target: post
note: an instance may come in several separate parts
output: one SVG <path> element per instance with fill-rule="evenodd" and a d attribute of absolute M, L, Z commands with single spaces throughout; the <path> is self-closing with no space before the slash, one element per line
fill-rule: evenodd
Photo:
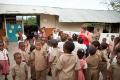
<path fill-rule="evenodd" d="M 6 35 L 7 39 L 8 37 L 7 30 L 6 19 L 4 14 L 4 23 Z"/>

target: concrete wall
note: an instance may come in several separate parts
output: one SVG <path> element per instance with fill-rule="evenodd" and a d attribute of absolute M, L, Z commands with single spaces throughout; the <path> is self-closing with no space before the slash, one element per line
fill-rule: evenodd
<path fill-rule="evenodd" d="M 79 33 L 79 30 L 81 23 L 62 23 L 58 22 L 58 17 L 53 15 L 51 15 L 41 14 L 40 17 L 40 25 L 42 29 L 42 27 L 51 28 L 58 28 L 62 30 L 73 31 L 78 31 Z"/>
<path fill-rule="evenodd" d="M 56 16 L 54 16 L 50 15 L 42 14 L 40 16 L 40 27 L 43 28 L 41 27 L 51 28 L 55 28 L 56 24 Z"/>
<path fill-rule="evenodd" d="M 64 31 L 70 31 L 79 32 L 80 31 L 80 27 L 82 23 L 77 22 L 79 23 L 71 23 L 61 22 L 57 21 L 59 20 L 57 16 L 51 15 L 41 14 L 40 17 L 40 25 L 41 27 L 52 28 L 57 28 Z M 102 32 L 103 28 L 99 27 L 100 28 L 100 32 Z"/>
<path fill-rule="evenodd" d="M 80 27 L 82 23 L 58 23 L 59 25 L 59 29 L 60 29 L 64 31 L 72 31 L 79 32 L 80 31 Z"/>

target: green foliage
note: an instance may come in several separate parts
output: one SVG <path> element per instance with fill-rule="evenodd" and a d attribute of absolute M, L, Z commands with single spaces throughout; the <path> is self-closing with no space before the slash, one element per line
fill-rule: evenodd
<path fill-rule="evenodd" d="M 104 26 L 106 25 L 103 23 L 85 23 L 84 25 L 87 27 L 97 27 L 95 26 L 99 27 Z"/>
<path fill-rule="evenodd" d="M 110 0 L 110 4 L 113 8 L 115 10 L 120 11 L 120 0 Z"/>
<path fill-rule="evenodd" d="M 25 24 L 30 25 L 34 25 L 38 22 L 36 22 L 36 18 L 34 17 L 29 17 L 28 19 L 24 21 Z"/>

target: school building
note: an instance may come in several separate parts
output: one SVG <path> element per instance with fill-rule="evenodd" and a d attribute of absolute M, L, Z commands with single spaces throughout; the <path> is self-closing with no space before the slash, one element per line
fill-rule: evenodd
<path fill-rule="evenodd" d="M 73 9 L 65 8 L 49 7 L 43 6 L 45 7 L 37 6 L 24 5 L 6 4 L 0 4 L 0 37 L 1 39 L 4 35 L 5 36 L 10 40 L 8 41 L 17 41 L 17 39 L 16 35 L 18 30 L 22 30 L 24 32 L 26 27 L 23 21 L 24 17 L 21 18 L 23 19 L 17 19 L 18 16 L 36 16 L 37 24 L 36 26 L 41 27 L 41 28 L 44 27 L 46 28 L 48 36 L 51 33 L 54 28 L 57 28 L 64 31 L 70 31 L 79 32 L 81 24 L 86 23 L 92 23 L 103 24 L 101 25 L 94 25 L 94 24 L 91 26 L 86 28 L 90 31 L 94 31 L 94 29 L 99 28 L 99 29 L 101 32 L 105 31 L 111 33 L 119 33 L 120 31 L 120 12 L 119 12 L 112 10 L 98 10 L 80 9 Z M 26 30 L 30 30 L 30 28 L 29 28 Z"/>

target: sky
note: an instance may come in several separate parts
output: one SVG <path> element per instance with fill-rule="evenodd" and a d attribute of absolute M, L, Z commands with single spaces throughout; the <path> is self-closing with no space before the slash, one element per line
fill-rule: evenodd
<path fill-rule="evenodd" d="M 83 9 L 87 9 L 102 10 L 108 10 L 108 6 L 109 7 L 106 3 L 110 3 L 108 1 L 110 0 L 0 0 L 0 3 L 7 4 L 17 4 L 30 5 L 34 5 L 45 6 L 54 7 L 69 8 Z"/>

